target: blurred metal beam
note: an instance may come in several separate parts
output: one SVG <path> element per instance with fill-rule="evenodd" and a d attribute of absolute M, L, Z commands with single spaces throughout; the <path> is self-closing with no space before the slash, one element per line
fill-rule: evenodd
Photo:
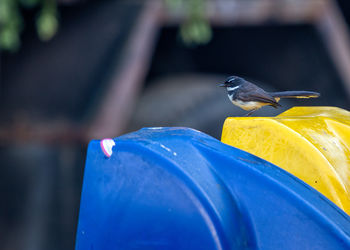
<path fill-rule="evenodd" d="M 67 121 L 34 122 L 30 122 L 26 120 L 22 120 L 20 121 L 16 121 L 10 124 L 6 125 L 2 125 L 0 128 L 0 146 L 4 146 L 14 144 L 21 143 L 38 142 L 48 144 L 66 144 L 83 143 L 87 143 L 86 132 L 85 128 L 78 124 L 73 124 Z"/>
<path fill-rule="evenodd" d="M 222 1 L 219 0 L 215 1 L 207 1 L 206 16 L 213 25 L 224 26 L 247 25 L 262 25 L 266 23 L 288 24 L 295 23 L 304 23 L 313 22 L 323 10 L 323 6 L 327 0 L 256 0 L 252 0 L 248 1 L 244 0 Z M 168 25 L 177 25 L 183 21 L 186 17 L 184 5 L 173 11 L 163 7 L 162 18 L 164 23 Z"/>
<path fill-rule="evenodd" d="M 123 55 L 121 65 L 114 73 L 112 77 L 110 86 L 107 91 L 89 129 L 87 136 L 89 139 L 98 138 L 113 137 L 122 134 L 129 120 L 138 94 L 141 88 L 149 66 L 159 27 L 159 15 L 162 2 L 158 1 L 148 1 L 137 23 L 131 34 Z"/>

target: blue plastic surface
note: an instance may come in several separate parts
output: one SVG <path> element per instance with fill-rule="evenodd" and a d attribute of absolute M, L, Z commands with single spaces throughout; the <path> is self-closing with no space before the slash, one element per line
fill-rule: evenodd
<path fill-rule="evenodd" d="M 85 171 L 76 244 L 76 250 L 153 249 L 302 249 L 350 249 L 350 219 L 346 214 L 321 194 L 300 180 L 281 169 L 255 156 L 225 144 L 205 134 L 191 129 L 179 128 L 148 128 L 116 138 L 112 156 L 108 159 L 101 150 L 99 141 L 92 141 L 89 146 Z"/>

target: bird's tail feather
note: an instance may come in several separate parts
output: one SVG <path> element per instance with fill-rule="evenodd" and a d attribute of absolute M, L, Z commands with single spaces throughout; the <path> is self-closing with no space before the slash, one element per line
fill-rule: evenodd
<path fill-rule="evenodd" d="M 273 92 L 269 94 L 275 98 L 316 98 L 320 96 L 320 93 L 316 92 L 308 91 L 285 91 L 281 92 Z"/>

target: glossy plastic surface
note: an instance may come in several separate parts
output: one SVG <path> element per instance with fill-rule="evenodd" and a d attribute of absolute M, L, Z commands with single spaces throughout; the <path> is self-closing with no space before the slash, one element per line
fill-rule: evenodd
<path fill-rule="evenodd" d="M 295 107 L 275 117 L 247 117 L 227 118 L 223 127 L 222 138 L 222 142 L 226 143 L 256 155 L 277 165 L 298 177 L 322 193 L 350 215 L 350 112 L 334 107 Z"/>
<path fill-rule="evenodd" d="M 209 136 L 195 130 L 179 128 L 148 128 L 116 138 L 111 157 L 106 157 L 101 149 L 99 141 L 92 141 L 89 146 L 86 164 L 77 234 L 76 249 L 81 250 L 97 249 L 101 250 L 126 249 L 259 249 L 350 249 L 350 221 L 348 216 L 336 206 L 318 192 L 294 176 L 267 162 L 248 153 L 227 145 Z"/>

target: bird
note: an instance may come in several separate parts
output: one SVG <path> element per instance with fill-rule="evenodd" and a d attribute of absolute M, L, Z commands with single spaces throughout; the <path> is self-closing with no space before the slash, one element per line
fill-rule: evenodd
<path fill-rule="evenodd" d="M 320 93 L 311 91 L 293 91 L 271 92 L 267 92 L 261 88 L 250 82 L 241 77 L 235 76 L 229 76 L 224 83 L 218 85 L 221 87 L 225 87 L 228 93 L 228 97 L 233 104 L 249 112 L 245 116 L 250 116 L 253 112 L 259 109 L 264 106 L 269 105 L 275 108 L 282 106 L 278 103 L 281 98 L 316 98 L 320 96 Z"/>

